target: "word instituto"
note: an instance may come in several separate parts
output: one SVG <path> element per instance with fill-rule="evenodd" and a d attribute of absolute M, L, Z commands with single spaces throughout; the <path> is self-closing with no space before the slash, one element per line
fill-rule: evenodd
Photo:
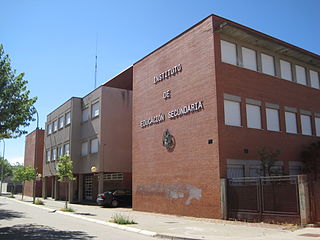
<path fill-rule="evenodd" d="M 203 101 L 198 101 L 198 102 L 181 107 L 168 112 L 168 118 L 170 119 L 174 119 L 188 114 L 194 112 L 198 112 L 202 110 L 203 108 Z M 162 122 L 165 121 L 165 115 L 162 113 L 159 114 L 154 116 L 140 122 L 140 127 L 143 128 L 150 126 L 154 124 L 157 124 Z"/>
<path fill-rule="evenodd" d="M 177 65 L 163 72 L 157 76 L 154 76 L 154 84 L 158 84 L 157 83 L 169 78 L 182 71 L 182 65 L 180 64 Z"/>

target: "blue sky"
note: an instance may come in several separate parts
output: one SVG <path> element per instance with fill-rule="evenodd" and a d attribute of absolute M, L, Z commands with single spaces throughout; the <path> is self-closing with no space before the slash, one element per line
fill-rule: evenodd
<path fill-rule="evenodd" d="M 81 97 L 94 89 L 94 71 L 96 44 L 97 39 L 98 64 L 97 85 L 100 85 L 138 60 L 204 18 L 211 14 L 216 14 L 320 55 L 320 17 L 319 13 L 320 5 L 320 0 L 271 0 L 267 1 L 189 0 L 110 1 L 90 0 L 85 1 L 81 0 L 1 0 L 0 29 L 0 41 L 11 58 L 13 67 L 19 72 L 25 72 L 25 78 L 29 81 L 28 88 L 33 96 L 38 96 L 38 100 L 35 105 L 40 115 L 40 127 L 44 128 L 46 115 L 71 97 L 76 96 Z M 20 138 L 6 141 L 6 148 L 5 157 L 12 163 L 23 162 L 25 135 Z M 26 129 L 30 132 L 36 128 L 36 121 Z M 0 142 L 0 151 L 2 156 L 3 144 Z"/>

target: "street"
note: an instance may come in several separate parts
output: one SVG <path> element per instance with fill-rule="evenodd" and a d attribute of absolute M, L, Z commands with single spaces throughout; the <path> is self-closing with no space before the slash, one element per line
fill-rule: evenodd
<path fill-rule="evenodd" d="M 32 239 L 33 240 L 41 240 L 45 239 L 49 240 L 68 239 L 113 239 L 148 240 L 153 238 L 129 232 L 90 222 L 80 219 L 67 216 L 50 211 L 25 204 L 5 198 L 0 198 L 0 239 L 3 240 L 17 240 L 21 239 L 26 240 Z"/>

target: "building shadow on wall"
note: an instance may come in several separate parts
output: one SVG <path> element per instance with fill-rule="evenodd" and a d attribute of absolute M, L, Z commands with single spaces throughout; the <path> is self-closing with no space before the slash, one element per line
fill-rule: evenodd
<path fill-rule="evenodd" d="M 86 233 L 81 231 L 65 231 L 54 229 L 48 226 L 31 224 L 26 224 L 22 225 L 16 225 L 9 227 L 4 227 L 0 228 L 0 240 L 13 240 L 11 239 L 19 240 L 44 240 L 42 239 L 51 240 L 77 239 L 86 240 L 95 238 L 95 236 L 90 236 Z"/>

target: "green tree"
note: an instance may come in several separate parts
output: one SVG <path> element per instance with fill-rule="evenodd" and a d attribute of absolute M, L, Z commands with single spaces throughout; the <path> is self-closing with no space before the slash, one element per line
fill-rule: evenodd
<path fill-rule="evenodd" d="M 3 178 L 7 177 L 12 176 L 13 172 L 12 171 L 12 167 L 10 163 L 5 159 L 2 158 L 4 157 L 0 157 L 0 171 L 2 171 L 2 166 L 3 168 Z"/>
<path fill-rule="evenodd" d="M 60 157 L 58 162 L 57 169 L 58 180 L 62 182 L 65 182 L 67 186 L 66 189 L 66 193 L 65 208 L 67 211 L 68 207 L 68 199 L 69 185 L 70 181 L 75 180 L 74 176 L 73 175 L 73 162 L 70 158 L 70 154 L 66 154 Z"/>
<path fill-rule="evenodd" d="M 27 81 L 23 79 L 25 73 L 16 74 L 16 71 L 12 69 L 10 59 L 8 55 L 4 53 L 3 46 L 4 45 L 0 44 L 0 139 L 5 138 L 13 138 L 21 136 L 23 134 L 28 133 L 20 127 L 24 127 L 29 126 L 30 122 L 36 120 L 31 117 L 35 114 L 36 110 L 33 106 L 37 99 L 37 97 L 29 98 L 30 91 L 26 88 Z"/>
<path fill-rule="evenodd" d="M 278 150 L 267 149 L 266 147 L 262 147 L 258 152 L 259 156 L 260 156 L 261 166 L 261 175 L 264 176 L 271 176 L 272 174 L 276 174 L 276 173 L 272 168 L 278 160 L 278 156 L 280 155 L 280 150 L 276 149 Z"/>
<path fill-rule="evenodd" d="M 35 169 L 30 167 L 26 167 L 22 165 L 16 165 L 18 166 L 14 166 L 13 173 L 13 178 L 12 180 L 16 182 L 22 182 L 22 199 L 23 201 L 24 193 L 24 187 L 25 181 L 31 181 L 35 180 L 36 176 L 36 171 Z"/>

